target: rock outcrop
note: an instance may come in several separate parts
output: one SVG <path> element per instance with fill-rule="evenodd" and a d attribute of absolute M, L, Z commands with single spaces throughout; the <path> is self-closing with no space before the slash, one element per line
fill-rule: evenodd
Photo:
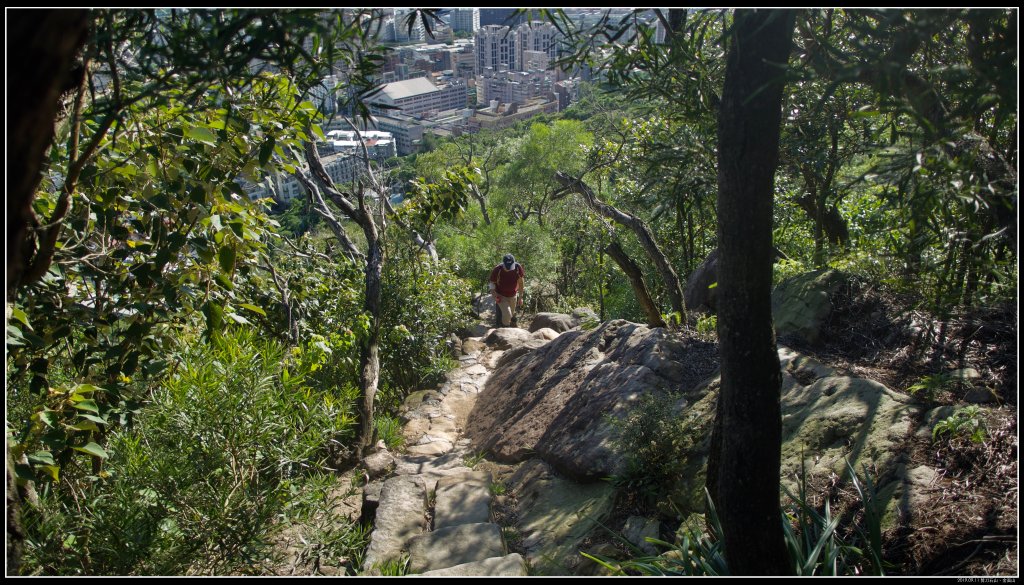
<path fill-rule="evenodd" d="M 409 395 L 401 414 L 408 446 L 406 454 L 378 456 L 372 475 L 391 473 L 367 486 L 367 506 L 377 506 L 377 519 L 366 561 L 368 567 L 408 557 L 410 570 L 429 575 L 523 575 L 528 564 L 534 573 L 558 575 L 600 573 L 599 567 L 581 563 L 580 549 L 603 550 L 594 537 L 611 518 L 616 495 L 614 486 L 603 479 L 621 473 L 630 455 L 617 446 L 618 424 L 647 396 L 671 397 L 674 404 L 664 415 L 682 418 L 690 437 L 670 499 L 681 514 L 703 511 L 706 468 L 719 385 L 716 344 L 686 334 L 618 320 L 584 332 L 575 325 L 561 333 L 553 325 L 572 321 L 546 318 L 532 333 L 516 328 L 492 329 L 461 341 L 460 367 L 439 387 Z M 948 415 L 947 409 L 926 413 L 913 400 L 871 380 L 849 376 L 786 347 L 780 346 L 782 429 L 782 483 L 794 494 L 801 474 L 848 477 L 851 465 L 859 473 L 870 465 L 881 498 L 887 502 L 887 522 L 904 517 L 936 490 L 937 473 L 927 466 L 910 467 L 901 454 L 908 439 L 929 434 L 934 422 Z M 803 305 L 809 318 L 787 318 L 781 327 L 809 341 L 814 324 L 828 316 L 820 304 L 822 288 L 838 286 L 835 274 L 815 273 L 788 286 L 795 300 L 780 300 L 781 310 Z M 655 518 L 618 518 L 624 539 L 653 554 L 647 539 L 664 537 Z M 506 491 L 512 496 L 500 498 L 507 510 L 495 513 L 492 495 Z M 485 454 L 491 468 L 470 467 Z"/>
<path fill-rule="evenodd" d="M 776 330 L 778 336 L 793 335 L 812 345 L 819 343 L 821 339 L 821 330 L 832 309 L 832 298 L 846 280 L 846 276 L 834 270 L 819 270 L 795 276 L 784 281 L 775 288 L 772 295 L 772 312 Z"/>
<path fill-rule="evenodd" d="M 614 428 L 609 418 L 622 418 L 641 397 L 648 394 L 687 393 L 714 372 L 716 367 L 715 345 L 696 339 L 676 339 L 665 330 L 619 320 L 608 322 L 593 331 L 569 331 L 550 342 L 513 360 L 503 359 L 484 387 L 469 420 L 467 432 L 477 450 L 485 451 L 499 462 L 519 462 L 537 456 L 553 466 L 556 471 L 578 481 L 594 481 L 619 472 L 624 454 L 615 452 L 611 439 Z"/>

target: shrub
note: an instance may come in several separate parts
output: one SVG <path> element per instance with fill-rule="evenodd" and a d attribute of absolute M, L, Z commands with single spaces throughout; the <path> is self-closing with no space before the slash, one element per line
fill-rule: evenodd
<path fill-rule="evenodd" d="M 448 337 L 469 323 L 470 310 L 469 285 L 455 274 L 455 265 L 446 261 L 433 264 L 413 256 L 394 258 L 387 264 L 382 285 L 382 314 L 384 318 L 381 335 L 381 390 L 377 399 L 382 411 L 396 409 L 409 391 L 438 384 L 456 364 L 448 351 Z"/>
<path fill-rule="evenodd" d="M 651 502 L 666 492 L 668 487 L 680 472 L 694 441 L 684 420 L 677 416 L 674 398 L 668 395 L 662 396 L 644 395 L 635 408 L 622 420 L 612 419 L 612 424 L 616 427 L 615 444 L 619 451 L 626 454 L 626 465 L 623 473 L 613 478 L 614 484 Z"/>
<path fill-rule="evenodd" d="M 152 393 L 151 401 L 141 409 L 133 423 L 110 434 L 106 470 L 59 491 L 44 485 L 41 508 L 28 514 L 25 570 L 49 574 L 135 575 L 259 573 L 273 533 L 274 519 L 297 494 L 307 469 L 319 468 L 329 454 L 324 445 L 332 441 L 349 442 L 354 432 L 351 396 L 337 396 L 333 389 L 307 385 L 309 371 L 300 369 L 309 363 L 287 359 L 278 343 L 258 339 L 251 330 L 239 330 L 187 349 L 174 375 Z"/>
<path fill-rule="evenodd" d="M 713 337 L 717 336 L 717 316 L 713 314 L 703 314 L 698 317 L 696 324 L 697 333 L 706 337 Z"/>

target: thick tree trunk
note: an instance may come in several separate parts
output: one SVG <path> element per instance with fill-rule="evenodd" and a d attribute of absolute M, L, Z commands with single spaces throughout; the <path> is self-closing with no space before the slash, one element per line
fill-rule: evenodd
<path fill-rule="evenodd" d="M 652 327 L 664 327 L 667 325 L 662 318 L 657 306 L 652 299 L 643 278 L 642 271 L 637 265 L 625 252 L 617 242 L 613 241 L 603 251 L 609 255 L 626 275 L 647 318 L 647 323 Z"/>
<path fill-rule="evenodd" d="M 787 10 L 737 10 L 730 38 L 718 130 L 719 196 L 718 328 L 721 363 L 721 389 L 718 420 L 720 445 L 714 494 L 724 532 L 726 556 L 731 572 L 738 575 L 780 575 L 792 572 L 783 538 L 779 505 L 780 490 L 781 418 L 779 401 L 781 378 L 771 314 L 773 184 L 778 158 L 782 91 L 794 24 L 794 12 Z"/>
<path fill-rule="evenodd" d="M 31 57 L 9 59 L 7 63 L 8 92 L 7 97 L 7 185 L 6 282 L 7 300 L 14 301 L 19 283 L 30 263 L 25 259 L 33 252 L 25 245 L 30 238 L 28 228 L 37 223 L 31 206 L 39 184 L 44 156 L 53 141 L 55 123 L 62 93 L 76 87 L 78 79 L 73 73 L 76 55 L 87 39 L 89 16 L 88 10 L 15 10 L 7 14 L 7 54 Z M 20 520 L 20 503 L 14 479 L 13 464 L 5 443 L 5 461 L 7 486 L 6 571 L 8 575 L 18 575 L 24 538 Z"/>
<path fill-rule="evenodd" d="M 12 298 L 26 268 L 28 229 L 35 221 L 31 206 L 40 180 L 42 163 L 46 151 L 52 144 L 61 94 L 77 87 L 79 75 L 73 73 L 77 53 L 86 41 L 90 14 L 85 10 L 18 10 L 8 13 L 7 50 L 9 55 L 26 55 L 31 57 L 8 60 L 7 141 L 7 285 L 8 297 Z"/>
<path fill-rule="evenodd" d="M 585 202 L 595 212 L 632 230 L 663 280 L 673 311 L 678 313 L 682 322 L 686 321 L 686 312 L 683 291 L 679 278 L 667 257 L 661 250 L 647 225 L 640 219 L 633 215 L 618 209 L 599 200 L 590 187 L 581 180 L 559 171 L 555 173 L 555 178 L 565 189 L 582 195 Z"/>

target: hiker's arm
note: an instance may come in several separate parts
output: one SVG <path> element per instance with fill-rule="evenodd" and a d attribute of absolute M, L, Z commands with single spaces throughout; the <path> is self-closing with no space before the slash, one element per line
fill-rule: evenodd
<path fill-rule="evenodd" d="M 525 293 L 525 285 L 524 280 L 521 275 L 518 280 L 517 286 L 518 292 L 518 301 L 519 307 L 523 305 Z"/>

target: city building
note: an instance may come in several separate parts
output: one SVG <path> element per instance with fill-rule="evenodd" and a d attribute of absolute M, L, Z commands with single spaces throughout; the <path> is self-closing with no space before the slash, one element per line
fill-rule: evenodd
<path fill-rule="evenodd" d="M 360 145 L 360 141 L 365 145 L 367 153 L 371 159 L 380 162 L 397 155 L 396 142 L 393 136 L 388 132 L 369 130 L 357 132 L 349 130 L 329 130 L 326 135 L 327 140 L 318 142 L 316 146 L 325 170 L 333 183 L 343 185 L 351 182 L 364 171 L 363 149 Z M 250 199 L 271 198 L 280 201 L 287 201 L 306 194 L 305 187 L 293 174 L 280 171 L 266 177 L 258 183 L 237 179 Z M 308 168 L 303 164 L 302 169 Z"/>
<path fill-rule="evenodd" d="M 523 104 L 530 99 L 550 93 L 555 81 L 555 72 L 542 70 L 528 71 L 497 71 L 489 68 L 476 77 L 476 86 L 478 103 L 489 103 L 493 101 Z"/>
<path fill-rule="evenodd" d="M 337 98 L 336 94 L 340 79 L 336 76 L 327 76 L 320 84 L 315 86 L 310 89 L 310 95 L 312 103 L 322 112 L 329 114 L 334 114 L 337 110 Z"/>
<path fill-rule="evenodd" d="M 517 57 L 515 62 L 519 64 L 518 70 L 530 70 L 527 66 L 524 53 L 528 51 L 538 52 L 546 54 L 550 63 L 558 58 L 558 43 L 560 36 L 558 29 L 551 23 L 530 22 L 519 25 L 516 30 L 517 39 L 516 44 Z M 547 69 L 547 64 L 541 69 Z"/>
<path fill-rule="evenodd" d="M 372 120 L 374 127 L 389 133 L 394 137 L 398 156 L 405 156 L 418 151 L 423 135 L 423 126 L 419 120 L 407 115 L 398 112 L 374 116 Z"/>
<path fill-rule="evenodd" d="M 457 78 L 449 79 L 443 87 L 438 87 L 426 78 L 421 77 L 384 84 L 381 91 L 369 100 L 372 112 L 376 115 L 387 115 L 397 110 L 409 115 L 423 114 L 467 107 L 467 87 L 465 81 Z"/>
<path fill-rule="evenodd" d="M 427 34 L 422 19 L 416 14 L 414 10 L 396 10 L 394 24 L 394 42 L 410 42 L 423 41 L 427 40 Z"/>
<path fill-rule="evenodd" d="M 554 113 L 558 111 L 558 102 L 552 94 L 548 96 L 533 98 L 523 105 L 515 104 L 493 103 L 486 108 L 477 110 L 467 122 L 467 130 L 472 133 L 485 129 L 506 128 L 518 122 L 543 113 Z"/>
<path fill-rule="evenodd" d="M 476 73 L 479 74 L 489 68 L 499 72 L 507 70 L 514 71 L 518 70 L 517 63 L 517 52 L 516 48 L 518 37 L 508 26 L 488 25 L 477 31 L 474 38 L 476 61 Z"/>
<path fill-rule="evenodd" d="M 361 141 L 366 148 L 367 153 L 372 160 L 383 161 L 398 155 L 395 140 L 392 134 L 386 131 L 368 130 L 362 130 L 357 133 L 351 130 L 329 130 L 326 134 L 327 141 L 318 142 L 318 150 L 321 144 L 327 145 L 330 150 L 328 154 L 354 154 L 361 158 L 362 154 Z"/>
<path fill-rule="evenodd" d="M 489 25 L 514 26 L 524 21 L 526 17 L 522 14 L 514 16 L 517 9 L 513 8 L 503 8 L 501 9 L 479 9 L 480 13 L 480 25 L 485 26 Z"/>
<path fill-rule="evenodd" d="M 451 11 L 450 16 L 450 21 L 451 29 L 455 32 L 467 32 L 474 33 L 481 28 L 480 15 L 480 8 L 456 8 Z"/>

